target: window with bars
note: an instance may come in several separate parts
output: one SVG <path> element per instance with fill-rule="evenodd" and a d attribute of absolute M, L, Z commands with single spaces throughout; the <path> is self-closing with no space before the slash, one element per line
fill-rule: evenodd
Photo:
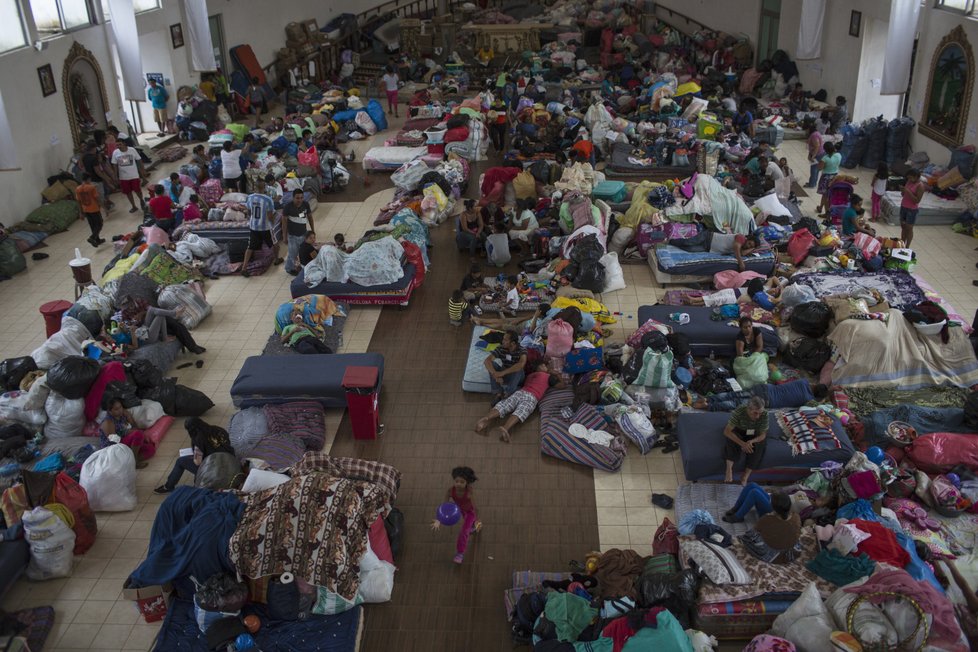
<path fill-rule="evenodd" d="M 135 13 L 138 14 L 160 8 L 160 0 L 133 0 L 133 4 Z M 109 9 L 108 0 L 101 0 L 101 5 L 104 18 L 106 21 L 111 20 L 111 17 Z"/>
<path fill-rule="evenodd" d="M 72 30 L 92 24 L 92 17 L 90 7 L 87 0 L 30 0 L 29 4 L 38 33 L 42 36 L 48 36 Z"/>
<path fill-rule="evenodd" d="M 935 8 L 966 15 L 972 15 L 975 11 L 976 0 L 935 0 Z"/>
<path fill-rule="evenodd" d="M 6 52 L 29 45 L 24 27 L 19 5 L 17 0 L 0 0 L 0 53 Z"/>

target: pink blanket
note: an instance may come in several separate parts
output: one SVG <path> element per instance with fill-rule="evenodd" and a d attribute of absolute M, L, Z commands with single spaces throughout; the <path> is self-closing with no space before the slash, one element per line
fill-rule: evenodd
<path fill-rule="evenodd" d="M 765 278 L 765 275 L 752 271 L 747 271 L 741 272 L 730 270 L 718 272 L 714 276 L 714 286 L 719 290 L 731 288 L 738 288 L 742 287 L 755 278 Z"/>

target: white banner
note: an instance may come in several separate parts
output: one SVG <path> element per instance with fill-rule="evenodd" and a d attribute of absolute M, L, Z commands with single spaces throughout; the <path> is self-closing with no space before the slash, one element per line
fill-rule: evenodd
<path fill-rule="evenodd" d="M 906 93 L 910 78 L 912 47 L 916 34 L 921 4 L 918 0 L 891 0 L 891 6 L 885 55 L 880 90 L 880 95 L 897 95 Z"/>
<path fill-rule="evenodd" d="M 206 0 L 183 0 L 184 10 L 186 21 L 184 32 L 189 42 L 192 69 L 196 71 L 215 71 L 217 67 L 212 44 Z"/>
<path fill-rule="evenodd" d="M 14 170 L 19 168 L 17 156 L 17 151 L 13 139 L 12 133 L 3 102 L 2 94 L 0 94 L 0 170 Z"/>
<path fill-rule="evenodd" d="M 117 48 L 121 70 L 125 99 L 139 101 L 147 101 L 146 90 L 147 84 L 143 73 L 139 42 L 139 36 L 136 25 L 133 0 L 108 0 L 111 21 L 109 22 Z"/>
<path fill-rule="evenodd" d="M 821 55 L 821 46 L 825 13 L 826 0 L 803 0 L 799 30 L 798 43 L 795 55 L 797 60 L 819 59 Z"/>

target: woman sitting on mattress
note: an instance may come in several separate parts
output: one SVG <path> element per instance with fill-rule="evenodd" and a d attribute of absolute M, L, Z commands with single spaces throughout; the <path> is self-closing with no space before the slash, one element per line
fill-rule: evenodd
<path fill-rule="evenodd" d="M 737 357 L 744 356 L 748 356 L 752 353 L 759 353 L 763 352 L 764 346 L 764 341 L 762 331 L 754 329 L 752 319 L 746 316 L 742 316 L 739 322 L 739 331 L 736 337 L 735 344 L 736 353 Z"/>
<path fill-rule="evenodd" d="M 732 255 L 737 259 L 738 270 L 742 272 L 746 269 L 743 257 L 752 254 L 759 246 L 759 241 L 756 235 L 745 235 L 721 233 L 705 230 L 690 238 L 680 239 L 670 239 L 667 244 L 691 252 L 708 252 L 721 255 Z"/>
<path fill-rule="evenodd" d="M 758 396 L 754 396 L 745 404 L 740 406 L 734 410 L 724 430 L 726 441 L 722 453 L 726 466 L 725 483 L 733 482 L 733 467 L 743 454 L 746 459 L 745 469 L 740 484 L 747 485 L 751 472 L 760 467 L 766 446 L 766 440 L 769 424 L 765 401 Z"/>

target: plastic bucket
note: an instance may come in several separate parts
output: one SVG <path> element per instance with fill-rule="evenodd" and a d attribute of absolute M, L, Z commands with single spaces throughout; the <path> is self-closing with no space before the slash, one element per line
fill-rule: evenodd
<path fill-rule="evenodd" d="M 69 261 L 69 266 L 76 283 L 83 284 L 92 283 L 91 260 L 81 256 L 80 249 L 75 248 L 75 258 Z"/>
<path fill-rule="evenodd" d="M 72 303 L 65 300 L 57 300 L 42 304 L 39 308 L 45 323 L 46 336 L 50 337 L 54 334 L 60 331 L 63 314 L 72 307 Z"/>

